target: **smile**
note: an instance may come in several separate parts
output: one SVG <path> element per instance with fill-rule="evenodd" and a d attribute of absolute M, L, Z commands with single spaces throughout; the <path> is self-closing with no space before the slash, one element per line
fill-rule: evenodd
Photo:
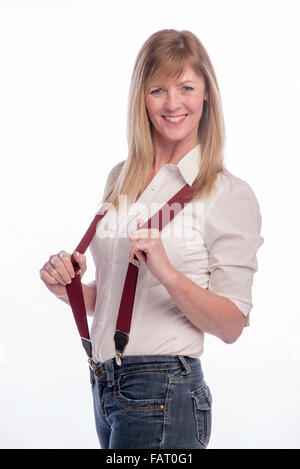
<path fill-rule="evenodd" d="M 179 116 L 162 116 L 168 123 L 173 124 L 177 124 L 177 125 L 181 123 L 187 116 L 188 115 L 181 115 Z"/>

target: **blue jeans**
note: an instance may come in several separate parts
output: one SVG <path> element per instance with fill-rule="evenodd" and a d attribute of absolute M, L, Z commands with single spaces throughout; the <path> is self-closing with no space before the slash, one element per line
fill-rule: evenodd
<path fill-rule="evenodd" d="M 209 441 L 211 430 L 211 408 L 212 398 L 210 390 L 204 380 L 200 359 L 177 355 L 141 355 L 137 356 L 123 356 L 122 365 L 118 366 L 114 358 L 103 363 L 93 364 L 90 372 L 96 427 L 101 449 L 134 449 L 139 448 L 154 449 L 174 449 L 178 448 L 193 449 L 205 449 Z"/>

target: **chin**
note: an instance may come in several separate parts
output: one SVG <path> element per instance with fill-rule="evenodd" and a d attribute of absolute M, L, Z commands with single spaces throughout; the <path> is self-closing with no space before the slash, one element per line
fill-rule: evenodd
<path fill-rule="evenodd" d="M 167 135 L 169 136 L 164 135 L 163 137 L 165 140 L 169 140 L 170 142 L 174 142 L 183 140 L 188 137 L 188 134 L 184 134 L 186 135 L 177 135 L 171 136 Z"/>

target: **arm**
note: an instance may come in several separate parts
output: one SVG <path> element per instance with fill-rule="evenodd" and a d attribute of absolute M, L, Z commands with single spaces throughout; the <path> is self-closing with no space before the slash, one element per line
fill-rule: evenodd
<path fill-rule="evenodd" d="M 172 266 L 168 274 L 167 278 L 163 283 L 168 292 L 179 308 L 185 315 L 199 330 L 209 333 L 218 337 L 226 343 L 230 344 L 234 342 L 241 334 L 246 321 L 246 318 L 233 302 L 227 298 L 214 293 L 201 287 Z"/>
<path fill-rule="evenodd" d="M 88 284 L 83 284 L 82 282 L 82 287 L 84 299 L 86 310 L 87 315 L 91 317 L 94 315 L 95 304 L 97 291 L 96 284 L 96 280 L 94 280 Z M 124 160 L 119 163 L 113 167 L 108 176 L 99 210 L 100 213 L 103 201 L 109 196 L 124 164 L 126 160 Z M 61 296 L 59 296 L 59 300 L 60 299 L 67 304 L 70 305 L 67 293 L 65 293 Z"/>
<path fill-rule="evenodd" d="M 256 252 L 265 239 L 260 235 L 261 225 L 261 217 L 259 205 L 253 191 L 247 183 L 238 178 L 233 178 L 221 187 L 205 211 L 204 236 L 209 255 L 209 282 L 207 290 L 198 285 L 172 266 L 168 267 L 169 272 L 163 281 L 165 287 L 180 309 L 197 328 L 221 338 L 225 343 L 233 343 L 241 334 L 247 322 L 249 313 L 252 307 L 251 299 L 251 292 L 254 274 L 257 270 L 257 263 Z"/>

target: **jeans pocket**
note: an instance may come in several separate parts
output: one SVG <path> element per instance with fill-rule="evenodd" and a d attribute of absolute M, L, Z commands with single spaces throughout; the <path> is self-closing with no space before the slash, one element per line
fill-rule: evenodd
<path fill-rule="evenodd" d="M 137 371 L 121 375 L 116 383 L 115 392 L 115 399 L 120 405 L 128 409 L 135 410 L 157 410 L 161 412 L 164 410 L 166 397 L 168 386 L 168 378 L 165 372 L 159 371 Z"/>
<path fill-rule="evenodd" d="M 194 413 L 197 432 L 197 437 L 200 442 L 203 446 L 207 446 L 209 442 L 210 437 L 211 433 L 212 419 L 212 396 L 209 388 L 206 383 L 205 383 L 196 389 L 190 392 L 191 397 L 193 402 L 193 407 Z"/>

